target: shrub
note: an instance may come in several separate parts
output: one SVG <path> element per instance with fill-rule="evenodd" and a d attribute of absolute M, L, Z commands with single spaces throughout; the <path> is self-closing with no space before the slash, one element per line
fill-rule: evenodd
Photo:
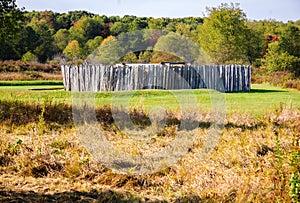
<path fill-rule="evenodd" d="M 13 72 L 32 71 L 37 71 L 49 73 L 60 72 L 61 70 L 60 66 L 58 65 L 43 64 L 36 62 L 28 62 L 22 61 L 16 60 L 18 61 L 9 60 L 5 60 L 7 61 L 0 61 L 0 72 Z"/>
<path fill-rule="evenodd" d="M 37 57 L 32 53 L 29 51 L 27 52 L 23 55 L 21 60 L 24 62 L 29 62 L 36 61 Z"/>
<path fill-rule="evenodd" d="M 271 43 L 270 43 L 268 47 L 268 53 L 267 53 L 265 58 L 262 61 L 268 68 L 271 71 L 291 71 L 296 73 L 298 72 L 297 67 L 299 66 L 300 60 L 298 57 L 291 55 L 288 52 L 284 51 L 281 49 L 278 41 L 276 41 Z"/>
<path fill-rule="evenodd" d="M 278 86 L 285 88 L 291 88 L 295 89 L 300 90 L 300 79 L 297 77 L 292 73 L 288 71 L 283 71 L 269 72 L 267 68 L 265 67 L 262 67 L 258 68 L 252 68 L 251 83 L 258 84 L 264 83 L 268 83 L 273 85 Z"/>

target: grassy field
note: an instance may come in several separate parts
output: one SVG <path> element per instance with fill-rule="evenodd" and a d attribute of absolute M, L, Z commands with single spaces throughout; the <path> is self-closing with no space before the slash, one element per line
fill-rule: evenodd
<path fill-rule="evenodd" d="M 229 113 L 234 113 L 238 112 L 241 113 L 245 113 L 253 115 L 264 115 L 268 112 L 280 107 L 280 105 L 288 105 L 292 107 L 300 108 L 300 92 L 296 90 L 289 89 L 289 90 L 277 87 L 271 86 L 267 84 L 253 84 L 249 93 L 248 92 L 238 93 L 226 94 L 226 108 Z"/>
<path fill-rule="evenodd" d="M 224 127 L 219 135 L 217 147 L 203 158 L 203 149 L 206 149 L 205 140 L 209 135 L 209 127 L 212 123 L 208 114 L 214 106 L 210 90 L 191 90 L 198 103 L 196 117 L 202 121 L 196 129 L 183 131 L 178 128 L 185 118 L 178 116 L 180 105 L 175 95 L 178 95 L 183 103 L 190 97 L 189 91 L 175 91 L 151 90 L 95 93 L 96 115 L 99 120 L 99 128 L 108 141 L 116 148 L 127 154 L 138 155 L 145 155 L 157 152 L 170 144 L 178 134 L 188 136 L 192 142 L 184 157 L 163 170 L 152 174 L 136 175 L 130 174 L 119 174 L 101 164 L 102 162 L 90 154 L 79 139 L 77 132 L 80 127 L 74 125 L 72 117 L 72 93 L 61 90 L 31 90 L 49 87 L 61 87 L 60 84 L 28 83 L 18 82 L 19 86 L 0 86 L 0 202 L 164 202 L 296 202 L 300 202 L 300 93 L 294 90 L 281 89 L 267 84 L 253 85 L 251 92 L 220 94 L 225 99 L 227 115 Z M 130 117 L 137 127 L 132 129 L 118 129 L 113 119 L 111 104 L 125 104 L 130 103 Z M 149 126 L 148 112 L 158 107 L 158 114 L 164 108 L 169 112 L 165 126 Z M 143 140 L 135 139 L 138 132 L 143 136 Z M 190 110 L 196 109 L 192 104 Z M 87 136 L 87 140 L 92 138 Z"/>
<path fill-rule="evenodd" d="M 143 90 L 132 92 L 128 91 L 116 92 L 107 92 L 97 93 L 91 97 L 95 97 L 95 105 L 100 106 L 129 102 L 131 107 L 139 108 L 143 107 L 145 112 L 149 112 L 151 108 L 159 106 L 169 111 L 178 111 L 180 108 L 180 103 L 176 97 L 187 98 L 193 95 L 196 97 L 196 102 L 191 102 L 192 105 L 196 103 L 199 109 L 203 110 L 204 112 L 211 111 L 215 106 L 214 102 L 211 98 L 211 91 L 203 89 L 190 91 L 180 90 L 169 91 L 161 90 Z M 295 108 L 300 107 L 300 91 L 283 89 L 278 87 L 271 86 L 267 84 L 253 84 L 250 92 L 234 93 L 227 93 L 220 96 L 220 98 L 225 100 L 226 108 L 226 112 L 229 114 L 236 113 L 245 114 L 249 114 L 256 117 L 260 117 L 282 105 L 288 105 Z M 19 100 L 27 102 L 42 102 L 46 101 L 59 102 L 63 102 L 68 104 L 72 104 L 73 93 L 62 90 L 55 90 L 33 91 L 29 89 L 50 88 L 63 88 L 58 81 L 49 81 L 45 82 L 37 81 L 32 82 L 17 82 L 13 83 L 9 82 L 0 82 L 0 95 L 0 100 Z M 17 84 L 17 86 L 1 86 L 1 85 L 8 84 L 10 85 Z"/>
<path fill-rule="evenodd" d="M 6 91 L 12 90 L 16 90 L 20 91 L 25 90 L 56 90 L 63 89 L 63 83 L 62 81 L 52 80 L 33 80 L 31 81 L 0 81 L 0 91 L 3 90 L 8 90 Z"/>
<path fill-rule="evenodd" d="M 35 86 L 63 86 L 63 82 L 62 81 L 52 80 L 33 80 L 31 81 L 0 81 L 0 86 L 4 86 L 4 88 L 6 88 L 12 86 L 25 86 L 26 89 L 26 87 Z"/>

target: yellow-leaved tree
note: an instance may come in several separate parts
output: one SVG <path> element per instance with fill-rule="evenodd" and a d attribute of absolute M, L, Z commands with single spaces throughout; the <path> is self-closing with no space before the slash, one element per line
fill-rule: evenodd
<path fill-rule="evenodd" d="M 72 40 L 72 42 L 71 40 L 63 51 L 63 54 L 67 57 L 71 59 L 79 59 L 81 56 L 82 50 L 77 40 Z"/>
<path fill-rule="evenodd" d="M 98 63 L 106 65 L 111 65 L 116 63 L 119 62 L 119 61 L 121 57 L 121 47 L 117 39 L 113 36 L 109 36 L 102 41 L 100 47 L 94 52 L 90 55 L 89 56 L 87 60 L 93 63 Z"/>

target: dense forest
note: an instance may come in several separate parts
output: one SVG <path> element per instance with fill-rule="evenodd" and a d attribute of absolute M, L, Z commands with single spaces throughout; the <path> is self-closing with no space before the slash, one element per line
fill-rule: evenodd
<path fill-rule="evenodd" d="M 35 61 L 54 64 L 59 63 L 62 58 L 71 61 L 82 61 L 94 51 L 98 50 L 115 41 L 123 33 L 131 33 L 131 47 L 138 47 L 134 43 L 146 42 L 150 46 L 156 46 L 159 40 L 163 39 L 159 46 L 168 46 L 170 40 L 176 41 L 176 37 L 185 37 L 197 45 L 209 55 L 213 63 L 220 64 L 236 63 L 247 64 L 257 67 L 264 66 L 273 71 L 283 71 L 288 70 L 298 75 L 300 74 L 300 20 L 296 21 L 282 22 L 274 20 L 252 21 L 248 20 L 245 13 L 241 10 L 237 4 L 223 4 L 215 8 L 207 8 L 207 17 L 163 18 L 141 17 L 126 15 L 122 17 L 116 16 L 108 16 L 96 14 L 85 11 L 71 11 L 67 13 L 58 13 L 51 11 L 35 11 L 29 12 L 17 7 L 15 1 L 1 1 L 1 11 L 0 60 L 21 60 L 26 62 Z M 137 50 L 127 48 L 122 60 L 128 62 L 155 62 L 175 60 L 185 61 L 188 59 L 149 49 Z M 148 32 L 137 32 L 141 30 L 150 30 L 154 30 L 149 36 Z M 164 41 L 162 35 L 170 36 Z M 134 36 L 142 33 L 142 36 Z"/>

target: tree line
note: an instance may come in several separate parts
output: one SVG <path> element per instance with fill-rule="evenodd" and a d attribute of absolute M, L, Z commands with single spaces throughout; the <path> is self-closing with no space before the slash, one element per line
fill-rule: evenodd
<path fill-rule="evenodd" d="M 120 38 L 126 38 L 130 39 L 121 55 L 121 61 L 132 62 L 190 61 L 187 55 L 181 55 L 177 52 L 167 53 L 168 50 L 175 49 L 170 46 L 179 41 L 189 47 L 193 46 L 189 42 L 200 47 L 201 51 L 207 55 L 212 63 L 219 64 L 227 64 L 231 63 L 248 64 L 258 67 L 263 65 L 274 71 L 281 70 L 288 70 L 300 75 L 300 20 L 296 21 L 283 22 L 272 20 L 251 21 L 247 19 L 246 15 L 237 4 L 222 4 L 217 7 L 207 9 L 207 17 L 164 18 L 142 17 L 127 15 L 121 17 L 100 15 L 84 11 L 71 11 L 67 13 L 58 13 L 51 11 L 35 11 L 29 12 L 17 7 L 15 0 L 3 0 L 0 4 L 0 47 L 0 60 L 9 60 L 38 61 L 42 63 L 55 62 L 63 57 L 67 60 L 84 60 L 96 51 L 102 53 L 103 62 L 111 61 L 110 57 L 118 57 L 121 53 L 114 53 L 115 46 L 122 47 L 119 42 Z M 135 50 L 128 47 L 137 47 L 139 43 L 146 44 L 143 50 Z M 138 32 L 141 30 L 157 30 L 152 32 Z M 181 46 L 181 52 L 186 52 L 186 47 Z M 146 48 L 154 46 L 160 51 Z M 133 33 L 129 35 L 125 33 Z"/>

